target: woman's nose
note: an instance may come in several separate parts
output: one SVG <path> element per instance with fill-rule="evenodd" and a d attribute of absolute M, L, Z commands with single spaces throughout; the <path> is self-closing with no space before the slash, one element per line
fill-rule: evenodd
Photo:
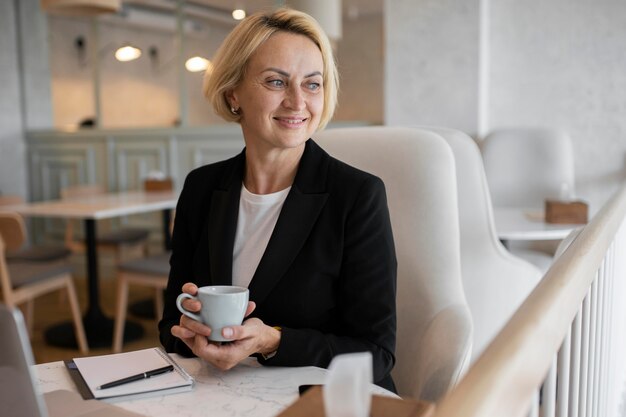
<path fill-rule="evenodd" d="M 300 88 L 296 87 L 291 87 L 286 91 L 286 96 L 283 102 L 285 107 L 294 110 L 300 110 L 305 107 L 305 103 L 304 96 Z"/>

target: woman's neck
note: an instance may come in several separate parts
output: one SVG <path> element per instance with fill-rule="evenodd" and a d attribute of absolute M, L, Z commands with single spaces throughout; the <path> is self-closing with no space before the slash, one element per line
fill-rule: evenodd
<path fill-rule="evenodd" d="M 300 160 L 304 150 L 304 145 L 300 147 L 268 153 L 263 153 L 255 152 L 247 147 L 246 152 L 246 167 L 244 177 L 244 184 L 247 190 L 255 194 L 269 194 L 283 190 L 292 185 L 297 171 Z"/>

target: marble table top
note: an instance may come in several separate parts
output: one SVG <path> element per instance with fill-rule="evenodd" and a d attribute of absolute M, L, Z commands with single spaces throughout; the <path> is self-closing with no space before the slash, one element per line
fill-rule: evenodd
<path fill-rule="evenodd" d="M 195 379 L 196 383 L 193 391 L 118 402 L 114 404 L 130 411 L 149 416 L 208 417 L 266 417 L 275 416 L 298 398 L 298 386 L 303 385 L 323 384 L 327 370 L 315 367 L 264 367 L 253 358 L 249 358 L 231 370 L 223 372 L 196 358 L 184 358 L 178 355 L 171 356 Z M 61 361 L 35 365 L 38 385 L 43 393 L 59 389 L 77 391 Z M 381 395 L 395 395 L 379 387 L 372 385 L 372 392 Z"/>

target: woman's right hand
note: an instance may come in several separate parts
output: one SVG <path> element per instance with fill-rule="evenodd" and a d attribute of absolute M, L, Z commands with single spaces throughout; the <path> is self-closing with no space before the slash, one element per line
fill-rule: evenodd
<path fill-rule="evenodd" d="M 181 314 L 179 325 L 176 325 L 171 328 L 172 335 L 182 340 L 189 348 L 193 349 L 194 341 L 196 335 L 201 335 L 208 337 L 211 333 L 211 329 L 207 326 L 200 322 Z M 199 313 L 202 306 L 200 300 L 190 299 L 186 299 L 182 301 L 182 306 L 187 310 L 194 313 Z M 183 285 L 182 290 L 185 293 L 196 296 L 199 288 L 193 283 L 188 282 Z"/>

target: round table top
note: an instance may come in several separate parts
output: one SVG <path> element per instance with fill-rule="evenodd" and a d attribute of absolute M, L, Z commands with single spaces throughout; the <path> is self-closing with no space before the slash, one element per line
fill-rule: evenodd
<path fill-rule="evenodd" d="M 568 236 L 571 231 L 581 226 L 580 224 L 562 224 L 546 223 L 544 217 L 544 212 L 541 210 L 501 207 L 494 207 L 494 216 L 496 229 L 499 239 L 508 241 L 548 240 L 561 240 Z"/>

